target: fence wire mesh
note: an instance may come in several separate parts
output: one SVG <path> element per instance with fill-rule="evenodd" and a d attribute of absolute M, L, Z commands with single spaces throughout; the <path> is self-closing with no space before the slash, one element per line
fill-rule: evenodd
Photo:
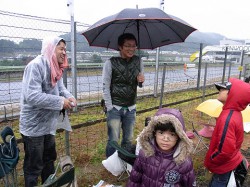
<path fill-rule="evenodd" d="M 215 82 L 221 82 L 224 70 L 226 77 L 232 76 L 237 77 L 239 76 L 238 64 L 229 64 L 224 68 L 223 63 L 209 63 L 206 67 L 204 63 L 199 67 L 197 63 L 191 63 L 193 67 L 186 67 L 190 62 L 190 55 L 200 50 L 200 43 L 184 43 L 171 45 L 170 52 L 167 48 L 161 48 L 159 55 L 159 69 L 156 68 L 155 60 L 156 50 L 145 51 L 147 55 L 144 60 L 145 70 L 145 82 L 142 88 L 138 88 L 137 112 L 135 136 L 143 129 L 145 118 L 153 115 L 160 105 L 178 108 L 183 112 L 187 125 L 187 129 L 191 129 L 191 122 L 198 123 L 199 120 L 208 120 L 202 118 L 197 111 L 193 110 L 201 101 L 204 94 L 208 95 L 216 91 L 208 87 Z M 64 131 L 58 131 L 56 135 L 58 155 L 66 155 L 68 148 L 76 165 L 87 164 L 95 159 L 101 159 L 92 155 L 104 155 L 104 148 L 107 137 L 106 121 L 104 113 L 100 104 L 102 97 L 102 68 L 104 61 L 114 55 L 118 55 L 117 51 L 106 51 L 100 48 L 95 48 L 89 47 L 81 32 L 89 26 L 83 23 L 76 23 L 76 36 L 77 92 L 78 107 L 76 111 L 70 110 L 68 112 L 73 131 L 69 135 L 69 141 Z M 71 25 L 70 21 L 51 19 L 0 11 L 0 110 L 1 128 L 7 126 L 11 126 L 14 130 L 16 137 L 20 140 L 20 135 L 18 129 L 18 121 L 20 109 L 20 102 L 21 84 L 24 68 L 33 58 L 40 54 L 42 37 L 53 35 L 59 35 L 65 39 L 67 43 L 67 51 L 69 58 L 71 50 L 70 39 Z M 20 159 L 18 164 L 19 180 L 20 186 L 24 185 L 20 173 L 22 175 L 23 147 L 20 143 Z M 66 71 L 66 78 L 65 83 L 71 92 L 73 88 L 71 67 Z M 165 77 L 163 79 L 164 69 L 166 65 Z M 82 176 L 87 171 L 83 170 Z M 65 147 L 68 143 L 70 147 Z"/>

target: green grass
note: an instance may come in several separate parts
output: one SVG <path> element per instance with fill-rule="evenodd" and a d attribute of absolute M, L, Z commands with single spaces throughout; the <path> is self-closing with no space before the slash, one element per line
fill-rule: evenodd
<path fill-rule="evenodd" d="M 107 137 L 106 122 L 102 121 L 98 123 L 90 126 L 73 129 L 73 131 L 70 135 L 70 148 L 71 156 L 76 168 L 76 173 L 80 186 L 91 186 L 98 183 L 102 179 L 113 184 L 122 184 L 116 181 L 116 177 L 112 176 L 109 172 L 105 170 L 101 163 L 105 158 L 105 150 Z M 134 133 L 134 139 L 136 139 L 137 135 L 141 132 L 144 127 L 144 122 L 146 117 L 153 116 L 159 107 L 159 98 L 149 97 L 145 97 L 143 98 L 139 98 L 137 104 L 137 110 L 136 123 Z M 105 119 L 101 106 L 100 105 L 82 109 L 75 113 L 71 112 L 69 115 L 70 121 L 72 126 L 92 122 L 98 119 Z M 188 130 L 191 130 L 191 122 L 194 122 L 196 127 L 199 120 L 207 121 L 208 119 L 207 115 L 201 116 L 194 108 L 201 102 L 201 98 L 197 100 L 172 106 L 172 108 L 179 108 L 182 112 Z M 202 92 L 201 90 L 186 90 L 182 91 L 169 93 L 164 94 L 163 104 L 169 104 L 174 102 L 201 96 Z M 203 163 L 204 155 L 200 155 L 199 157 L 194 157 L 194 167 L 197 171 L 198 181 L 204 184 L 207 182 L 205 169 L 203 167 Z M 58 156 L 65 154 L 64 145 L 65 140 L 64 133 L 60 132 L 56 136 Z M 18 132 L 18 119 L 1 125 L 11 125 L 15 130 L 15 135 L 20 138 L 20 134 Z M 22 173 L 22 162 L 24 154 L 23 145 L 19 143 L 20 151 L 20 158 L 18 168 L 19 173 Z M 216 92 L 216 89 L 206 89 L 207 94 Z M 23 176 L 19 176 L 20 186 L 23 186 Z M 140 113 L 141 111 L 149 108 L 153 108 L 146 112 Z"/>

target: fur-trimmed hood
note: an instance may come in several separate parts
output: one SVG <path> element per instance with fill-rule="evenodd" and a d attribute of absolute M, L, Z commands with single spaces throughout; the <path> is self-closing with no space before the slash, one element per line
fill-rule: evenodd
<path fill-rule="evenodd" d="M 156 112 L 156 116 L 152 117 L 147 127 L 145 127 L 138 137 L 138 141 L 146 157 L 149 157 L 154 155 L 156 150 L 153 145 L 152 142 L 154 142 L 155 137 L 154 136 L 154 129 L 156 124 L 160 122 L 161 123 L 165 123 L 170 122 L 172 123 L 174 127 L 176 132 L 180 139 L 175 148 L 175 151 L 173 155 L 174 159 L 174 161 L 178 164 L 180 164 L 186 160 L 188 156 L 192 153 L 193 149 L 193 145 L 192 141 L 188 138 L 185 132 L 185 127 L 182 115 L 180 111 L 176 109 L 172 109 L 164 108 L 163 109 L 159 109 L 157 113 Z M 175 113 L 172 112 L 174 111 Z"/>

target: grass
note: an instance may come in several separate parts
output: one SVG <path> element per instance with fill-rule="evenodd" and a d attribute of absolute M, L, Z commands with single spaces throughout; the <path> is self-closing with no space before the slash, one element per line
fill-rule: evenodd
<path fill-rule="evenodd" d="M 70 120 L 72 126 L 76 126 L 80 124 L 84 124 L 81 128 L 73 129 L 73 131 L 70 135 L 70 149 L 71 157 L 76 168 L 76 174 L 79 187 L 89 187 L 95 185 L 101 180 L 103 180 L 111 184 L 126 186 L 126 180 L 121 181 L 117 181 L 117 177 L 114 176 L 105 169 L 101 163 L 105 158 L 105 151 L 107 135 L 106 122 L 101 120 L 99 123 L 89 126 L 84 126 L 85 123 L 92 122 L 98 119 L 105 119 L 101 106 L 94 106 L 86 109 L 80 110 L 76 113 L 73 112 L 69 114 Z M 137 109 L 136 124 L 134 132 L 134 140 L 144 127 L 144 122 L 146 117 L 153 116 L 157 110 L 159 105 L 159 98 L 149 97 L 142 98 L 139 98 L 137 105 Z M 200 129 L 199 123 L 207 122 L 210 118 L 206 115 L 202 115 L 195 109 L 201 101 L 201 99 L 196 99 L 196 100 L 178 104 L 171 106 L 173 108 L 177 108 L 181 110 L 183 115 L 187 130 L 192 130 L 192 123 L 194 123 L 195 128 Z M 198 186 L 202 187 L 207 185 L 211 175 L 204 167 L 203 163 L 206 151 L 206 149 L 198 154 L 192 155 L 194 167 L 196 174 Z M 201 96 L 202 90 L 190 90 L 188 91 L 168 93 L 164 95 L 163 102 L 165 104 L 169 104 L 174 102 Z M 56 134 L 57 142 L 57 151 L 59 156 L 65 154 L 64 145 L 65 138 L 63 132 L 61 132 Z M 17 167 L 18 169 L 19 177 L 18 175 L 19 186 L 23 186 L 23 176 L 21 176 L 24 153 L 22 144 L 19 144 L 20 152 L 20 159 Z M 2 126 L 10 125 L 15 129 L 16 135 L 20 137 L 18 133 L 18 120 L 14 121 L 11 121 L 7 123 L 3 123 Z M 207 89 L 206 94 L 214 93 L 216 89 Z M 141 111 L 149 108 L 153 108 L 146 112 L 140 113 Z M 205 98 L 216 98 L 216 95 Z M 193 139 L 195 145 L 198 139 Z"/>

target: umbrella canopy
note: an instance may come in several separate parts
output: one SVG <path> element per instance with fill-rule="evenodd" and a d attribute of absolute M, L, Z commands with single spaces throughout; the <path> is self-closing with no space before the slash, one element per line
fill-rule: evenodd
<path fill-rule="evenodd" d="M 222 110 L 223 104 L 217 99 L 209 99 L 205 101 L 198 105 L 196 109 L 197 110 L 206 114 L 212 117 L 218 117 L 220 114 Z"/>
<path fill-rule="evenodd" d="M 245 110 L 242 111 L 243 122 L 246 122 L 250 123 L 250 106 L 248 105 Z"/>
<path fill-rule="evenodd" d="M 196 29 L 191 26 L 184 21 L 178 18 L 169 15 L 160 9 L 156 8 L 145 8 L 143 9 L 125 9 L 118 13 L 102 19 L 94 24 L 84 32 L 82 33 L 87 40 L 90 46 L 103 47 L 118 50 L 117 40 L 120 35 L 124 33 L 132 33 L 136 38 L 138 42 L 138 49 L 153 49 L 162 46 L 166 45 L 180 42 L 184 42 L 187 37 Z"/>
<path fill-rule="evenodd" d="M 222 110 L 223 105 L 219 100 L 215 99 L 208 99 L 197 106 L 196 110 L 200 111 L 212 117 L 218 117 L 220 114 Z M 250 122 L 250 106 L 248 105 L 245 110 L 242 111 L 243 122 L 246 123 L 246 122 Z"/>

